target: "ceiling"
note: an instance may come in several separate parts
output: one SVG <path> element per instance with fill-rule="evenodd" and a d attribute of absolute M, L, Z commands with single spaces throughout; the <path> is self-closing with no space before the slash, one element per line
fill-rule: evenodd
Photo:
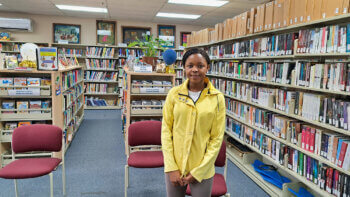
<path fill-rule="evenodd" d="M 167 3 L 168 0 L 0 0 L 1 5 L 0 8 L 0 12 L 12 12 L 45 15 L 51 15 L 76 17 L 121 20 L 140 21 L 167 24 L 179 24 L 205 26 L 213 26 L 217 23 L 221 22 L 228 18 L 232 17 L 268 1 L 270 0 L 228 0 L 230 2 L 219 8 L 215 7 L 172 4 Z M 96 7 L 105 7 L 109 10 L 107 14 L 103 13 L 80 12 L 59 10 L 54 4 L 74 5 Z M 198 14 L 202 16 L 196 20 L 180 19 L 175 19 L 156 17 L 157 12 L 166 12 L 186 14 Z"/>

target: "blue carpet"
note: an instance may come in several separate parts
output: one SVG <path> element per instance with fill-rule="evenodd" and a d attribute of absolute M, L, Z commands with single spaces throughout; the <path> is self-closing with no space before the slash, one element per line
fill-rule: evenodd
<path fill-rule="evenodd" d="M 85 113 L 85 118 L 71 145 L 66 154 L 66 171 L 67 197 L 115 197 L 124 196 L 124 168 L 126 161 L 123 136 L 121 132 L 120 110 L 87 110 Z M 162 197 L 166 196 L 165 186 L 164 181 L 163 168 L 153 169 L 141 169 L 129 168 L 129 178 L 130 182 L 128 192 L 128 197 Z M 247 196 L 251 197 L 256 196 L 269 196 L 233 164 L 228 161 L 227 187 L 232 196 Z M 49 176 L 45 176 L 34 179 L 18 180 L 19 197 L 45 197 L 49 196 Z M 0 197 L 4 197 L 15 196 L 13 181 L 11 180 L 0 179 Z M 54 174 L 54 196 L 62 196 L 61 167 Z M 218 169 L 221 173 L 224 169 Z"/>

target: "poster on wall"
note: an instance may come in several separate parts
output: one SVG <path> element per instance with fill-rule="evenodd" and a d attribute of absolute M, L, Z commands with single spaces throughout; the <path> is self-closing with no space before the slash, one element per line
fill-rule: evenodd
<path fill-rule="evenodd" d="M 138 38 L 140 41 L 144 41 L 145 40 L 144 35 L 148 34 L 151 32 L 151 28 L 147 27 L 127 27 L 123 26 L 122 29 L 123 39 L 123 43 L 129 44 L 135 41 L 137 41 Z"/>
<path fill-rule="evenodd" d="M 57 48 L 55 47 L 40 47 L 37 49 L 37 53 L 38 59 L 37 57 L 38 63 L 38 70 L 58 70 L 58 63 L 57 52 Z"/>
<path fill-rule="evenodd" d="M 171 25 L 158 25 L 158 38 L 161 40 L 166 41 L 166 44 L 162 46 L 164 47 L 171 48 L 175 48 L 175 37 L 176 31 L 175 26 Z"/>
<path fill-rule="evenodd" d="M 116 37 L 115 32 L 116 22 L 114 21 L 109 21 L 97 20 L 96 23 L 96 30 L 97 40 L 96 38 L 97 44 L 111 45 L 115 45 L 115 41 Z"/>
<path fill-rule="evenodd" d="M 67 44 L 80 44 L 81 40 L 81 26 L 79 25 L 66 24 L 62 24 L 54 23 L 53 26 L 53 41 L 54 43 Z"/>

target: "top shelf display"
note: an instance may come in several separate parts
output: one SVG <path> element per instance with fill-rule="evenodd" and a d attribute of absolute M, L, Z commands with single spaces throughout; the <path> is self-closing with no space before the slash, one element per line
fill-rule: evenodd
<path fill-rule="evenodd" d="M 198 47 L 205 47 L 211 45 L 240 40 L 253 39 L 257 37 L 294 32 L 303 29 L 326 26 L 326 25 L 346 23 L 350 20 L 349 7 L 349 1 L 345 0 L 329 0 L 317 1 L 295 0 L 277 0 L 259 6 L 232 18 L 227 19 L 221 23 L 216 24 L 214 28 L 207 28 L 196 32 L 192 32 L 188 39 L 189 43 L 187 48 Z"/>

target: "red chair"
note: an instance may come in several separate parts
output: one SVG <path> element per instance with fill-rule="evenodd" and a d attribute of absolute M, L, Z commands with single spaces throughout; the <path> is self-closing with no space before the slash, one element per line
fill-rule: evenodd
<path fill-rule="evenodd" d="M 227 191 L 226 181 L 227 167 L 226 149 L 226 145 L 224 141 L 223 142 L 221 146 L 220 151 L 217 158 L 215 162 L 215 166 L 218 167 L 224 167 L 224 175 L 217 173 L 214 176 L 211 195 L 213 197 L 225 196 L 229 197 L 230 195 Z M 188 184 L 186 191 L 186 195 L 187 195 L 191 196 L 191 192 L 190 187 Z"/>
<path fill-rule="evenodd" d="M 127 165 L 125 165 L 125 197 L 127 196 L 127 190 L 129 183 L 129 167 L 140 168 L 154 168 L 163 167 L 164 165 L 163 157 L 161 149 L 161 121 L 141 121 L 131 124 L 128 129 L 128 143 L 129 153 L 127 160 Z"/>
<path fill-rule="evenodd" d="M 35 124 L 31 125 L 23 126 L 19 127 L 14 130 L 12 138 L 12 155 L 13 161 L 0 170 L 0 177 L 6 179 L 14 179 L 16 197 L 18 196 L 17 179 L 23 179 L 39 177 L 45 175 L 49 174 L 50 178 L 50 193 L 51 197 L 53 197 L 53 178 L 52 171 L 58 167 L 61 162 L 62 164 L 62 171 L 63 191 L 63 195 L 66 195 L 65 186 L 65 176 L 64 155 L 64 151 L 62 151 L 62 159 L 54 158 L 26 158 L 14 160 L 17 153 L 22 153 L 34 151 L 40 151 L 59 152 L 62 148 L 62 143 L 64 149 L 64 143 L 62 135 L 62 131 L 59 127 L 51 125 L 41 124 Z"/>

